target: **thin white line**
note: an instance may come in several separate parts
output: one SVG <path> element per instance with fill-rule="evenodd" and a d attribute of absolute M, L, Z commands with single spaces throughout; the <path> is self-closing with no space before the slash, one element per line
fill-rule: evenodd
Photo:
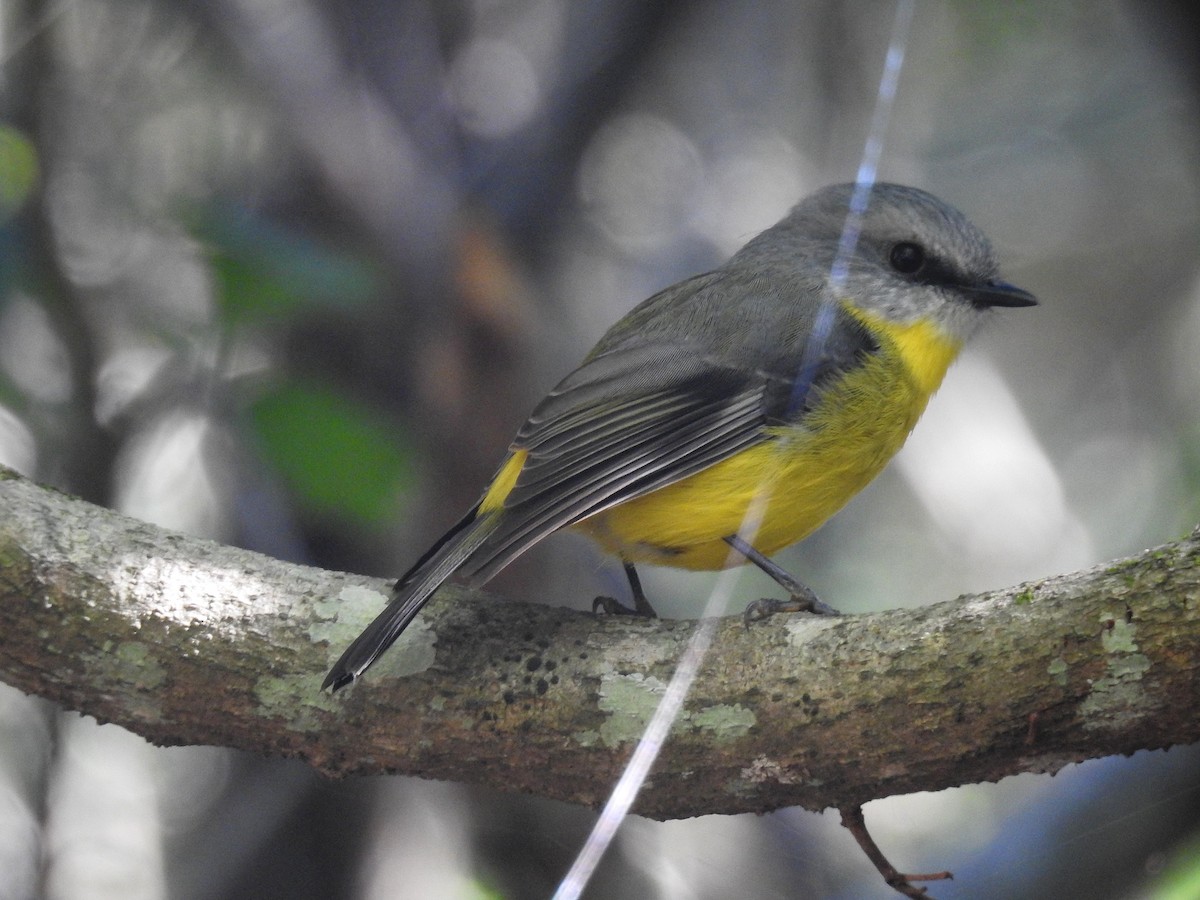
<path fill-rule="evenodd" d="M 601 812 L 588 839 L 554 895 L 554 900 L 577 900 L 635 800 L 682 707 L 711 644 L 717 625 L 716 615 L 725 609 L 741 569 L 725 568 L 706 602 L 705 610 L 659 704 L 622 775 Z M 883 140 L 907 46 L 907 37 L 913 14 L 914 0 L 898 0 L 893 29 L 873 116 L 841 240 L 831 274 L 835 289 L 845 280 L 848 258 L 853 254 L 882 151 Z M 769 492 L 765 483 L 758 500 L 751 506 L 737 534 L 749 543 L 753 543 Z M 828 327 L 814 327 L 814 335 L 825 338 Z M 822 313 L 833 306 L 826 301 Z"/>

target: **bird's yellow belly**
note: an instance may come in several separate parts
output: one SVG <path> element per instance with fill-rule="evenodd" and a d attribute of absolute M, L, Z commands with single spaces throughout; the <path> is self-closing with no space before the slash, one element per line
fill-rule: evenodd
<path fill-rule="evenodd" d="M 940 345 L 931 344 L 928 334 L 895 336 L 921 339 L 910 346 L 889 341 L 887 349 L 827 388 L 819 403 L 798 424 L 771 428 L 767 440 L 689 477 L 584 520 L 575 527 L 624 560 L 710 571 L 745 562 L 722 539 L 739 532 L 767 556 L 810 535 L 875 477 L 902 445 L 959 348 L 943 340 Z M 927 366 L 914 370 L 910 356 L 919 349 Z M 930 347 L 941 350 L 932 359 Z"/>

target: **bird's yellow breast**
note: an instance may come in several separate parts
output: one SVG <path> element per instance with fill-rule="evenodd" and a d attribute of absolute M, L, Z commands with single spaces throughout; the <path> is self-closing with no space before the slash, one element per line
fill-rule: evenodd
<path fill-rule="evenodd" d="M 861 365 L 825 387 L 819 401 L 797 424 L 769 428 L 772 438 L 678 482 L 584 520 L 576 527 L 625 560 L 695 569 L 717 569 L 745 561 L 730 552 L 722 538 L 742 531 L 756 548 L 768 555 L 811 534 L 878 474 L 905 441 L 962 345 L 926 321 L 897 325 L 847 306 L 848 311 L 867 326 L 881 347 Z M 758 525 L 746 518 L 752 509 Z"/>

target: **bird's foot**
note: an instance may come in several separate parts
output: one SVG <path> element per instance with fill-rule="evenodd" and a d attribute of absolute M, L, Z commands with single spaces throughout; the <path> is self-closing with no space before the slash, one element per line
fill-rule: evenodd
<path fill-rule="evenodd" d="M 816 615 L 829 616 L 840 616 L 840 612 L 822 601 L 809 588 L 804 588 L 804 593 L 795 593 L 788 599 L 764 598 L 753 601 L 747 605 L 743 615 L 744 623 L 748 629 L 752 622 L 761 621 L 779 613 L 809 612 Z"/>
<path fill-rule="evenodd" d="M 604 596 L 598 596 L 593 600 L 592 610 L 594 614 L 637 616 L 655 619 L 655 614 L 652 609 L 648 614 L 638 609 L 627 606 L 612 597 Z"/>

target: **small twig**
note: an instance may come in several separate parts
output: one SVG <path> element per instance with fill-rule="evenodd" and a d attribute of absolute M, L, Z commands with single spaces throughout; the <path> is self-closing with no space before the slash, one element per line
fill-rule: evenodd
<path fill-rule="evenodd" d="M 948 880 L 953 878 L 952 872 L 947 871 L 919 874 L 905 874 L 898 871 L 884 856 L 871 836 L 866 826 L 862 806 L 857 805 L 839 809 L 843 825 L 848 829 L 887 884 L 905 896 L 927 900 L 935 900 L 927 892 L 927 888 L 914 886 L 911 882 L 922 881 Z"/>

